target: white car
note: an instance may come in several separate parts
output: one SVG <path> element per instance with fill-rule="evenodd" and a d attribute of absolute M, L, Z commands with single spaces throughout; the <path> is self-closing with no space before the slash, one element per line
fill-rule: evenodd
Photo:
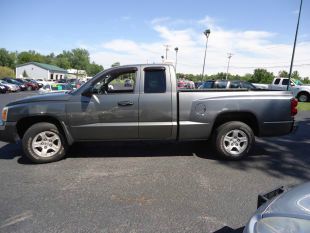
<path fill-rule="evenodd" d="M 40 94 L 53 93 L 58 93 L 72 91 L 73 89 L 71 85 L 64 83 L 51 83 L 44 85 L 39 91 Z"/>
<path fill-rule="evenodd" d="M 0 80 L 0 84 L 1 84 L 8 87 L 10 89 L 8 90 L 12 92 L 16 92 L 20 91 L 20 87 L 18 85 L 12 84 L 2 80 Z"/>

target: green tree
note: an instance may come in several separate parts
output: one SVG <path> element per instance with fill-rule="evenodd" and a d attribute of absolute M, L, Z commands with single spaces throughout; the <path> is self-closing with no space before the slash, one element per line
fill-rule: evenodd
<path fill-rule="evenodd" d="M 55 65 L 64 69 L 68 69 L 71 68 L 70 60 L 68 59 L 71 59 L 63 54 L 59 54 L 55 59 Z"/>
<path fill-rule="evenodd" d="M 28 50 L 30 51 L 25 51 L 18 54 L 17 57 L 17 64 L 21 64 L 31 62 L 37 62 L 44 63 L 45 59 L 46 58 L 42 55 L 32 50 Z"/>
<path fill-rule="evenodd" d="M 280 72 L 279 70 L 278 76 L 284 78 L 288 78 L 289 75 L 287 71 L 283 70 L 281 70 Z"/>
<path fill-rule="evenodd" d="M 87 66 L 87 70 L 86 70 L 88 75 L 91 76 L 93 76 L 105 69 L 102 67 L 104 66 L 100 65 L 97 64 L 93 62 L 91 63 Z"/>
<path fill-rule="evenodd" d="M 293 71 L 295 72 L 292 72 L 291 78 L 300 80 L 301 78 L 298 71 Z"/>
<path fill-rule="evenodd" d="M 14 70 L 8 67 L 4 66 L 0 66 L 0 78 L 7 77 L 15 77 L 15 75 Z"/>
<path fill-rule="evenodd" d="M 110 66 L 113 67 L 120 66 L 120 62 L 115 62 Z"/>
<path fill-rule="evenodd" d="M 271 83 L 274 77 L 273 73 L 271 72 L 269 72 L 265 69 L 256 69 L 255 68 L 254 73 L 249 81 L 253 83 Z"/>
<path fill-rule="evenodd" d="M 11 53 L 5 49 L 3 48 L 1 48 L 0 51 L 0 66 L 4 66 L 9 67 L 13 69 L 15 68 L 15 53 Z"/>
<path fill-rule="evenodd" d="M 71 50 L 71 55 L 69 52 L 66 56 L 70 57 L 69 58 L 70 64 L 72 69 L 73 68 L 79 70 L 86 70 L 88 65 L 89 65 L 90 61 L 89 56 L 89 52 L 85 49 L 78 48 L 76 49 Z"/>

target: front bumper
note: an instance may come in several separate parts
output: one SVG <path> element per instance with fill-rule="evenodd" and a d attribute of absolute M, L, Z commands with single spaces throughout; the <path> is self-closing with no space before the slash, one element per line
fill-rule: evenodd
<path fill-rule="evenodd" d="M 16 128 L 16 122 L 3 122 L 1 119 L 0 121 L 0 141 L 12 143 L 16 142 L 20 139 L 19 138 Z"/>

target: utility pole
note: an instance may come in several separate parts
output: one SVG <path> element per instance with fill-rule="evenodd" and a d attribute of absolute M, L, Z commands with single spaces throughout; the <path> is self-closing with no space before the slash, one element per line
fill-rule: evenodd
<path fill-rule="evenodd" d="M 165 60 L 166 59 L 167 61 L 167 56 L 169 49 L 170 45 L 166 44 L 167 45 L 164 45 L 166 52 Z"/>
<path fill-rule="evenodd" d="M 300 5 L 298 18 L 296 30 L 295 36 L 293 49 L 291 61 L 289 75 L 289 81 L 287 86 L 287 90 L 289 90 L 290 83 L 291 81 L 291 77 L 293 65 L 295 52 L 296 45 L 298 33 L 299 25 L 300 18 L 302 6 L 302 0 L 300 2 Z"/>
<path fill-rule="evenodd" d="M 228 62 L 226 74 L 226 81 L 228 78 L 228 72 L 229 70 L 230 60 L 233 54 L 232 53 L 228 53 Z"/>

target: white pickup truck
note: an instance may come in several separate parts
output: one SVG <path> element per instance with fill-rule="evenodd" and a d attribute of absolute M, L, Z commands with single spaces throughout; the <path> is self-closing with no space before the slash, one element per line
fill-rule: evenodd
<path fill-rule="evenodd" d="M 300 102 L 305 102 L 310 101 L 310 85 L 304 85 L 301 81 L 293 79 L 291 79 L 291 81 L 289 89 L 298 100 Z M 280 90 L 287 90 L 287 87 L 289 80 L 288 78 L 282 78 L 278 77 L 273 80 L 272 84 L 265 84 L 253 83 L 253 85 L 260 89 Z"/>

